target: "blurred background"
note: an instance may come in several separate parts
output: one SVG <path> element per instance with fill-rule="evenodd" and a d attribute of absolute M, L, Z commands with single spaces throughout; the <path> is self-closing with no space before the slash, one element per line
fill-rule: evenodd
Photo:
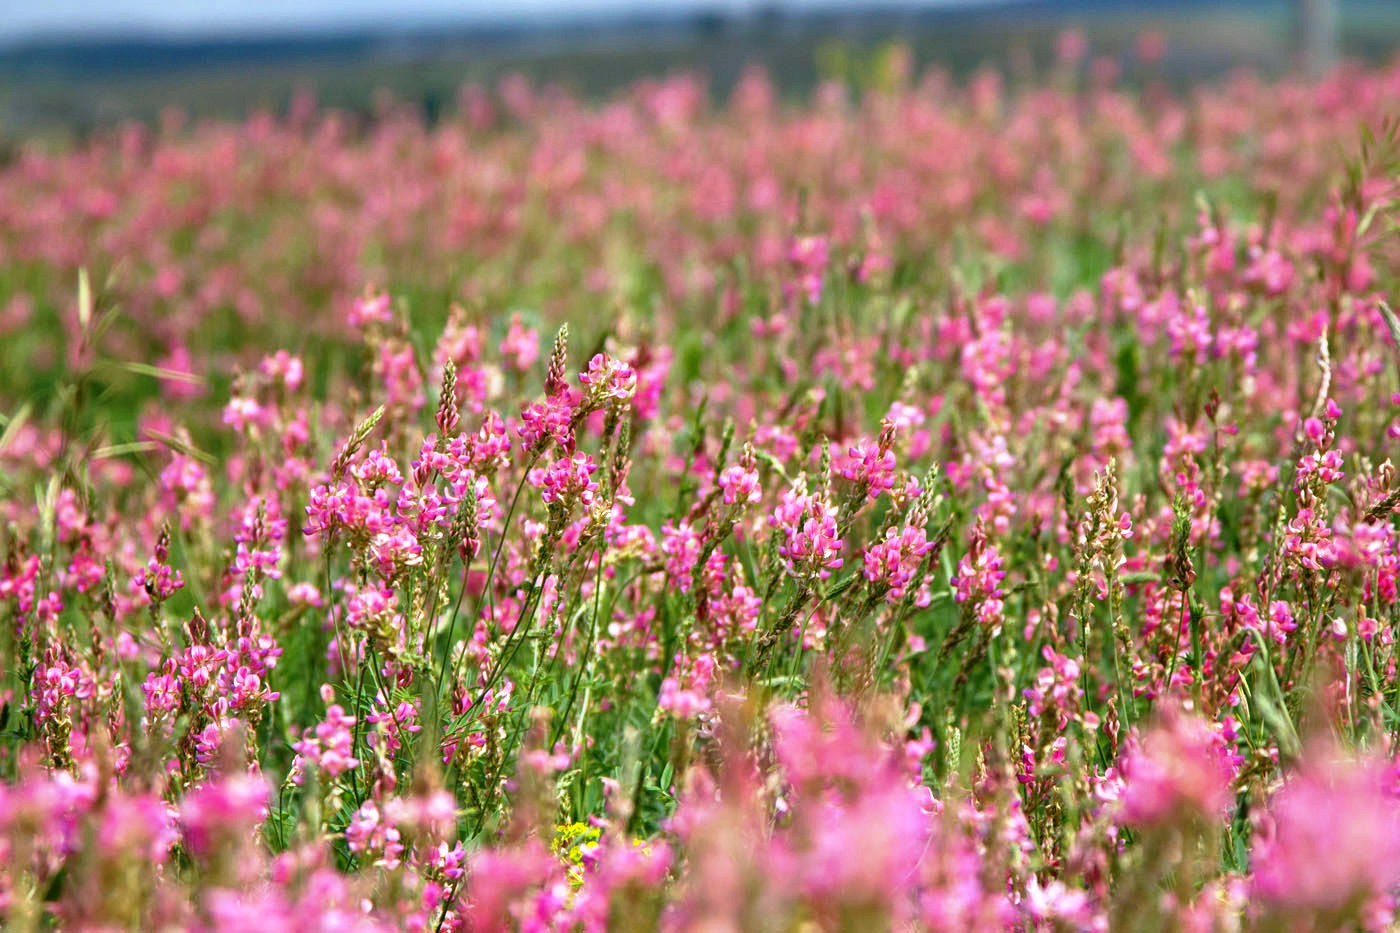
<path fill-rule="evenodd" d="M 1274 75 L 1292 69 L 1320 71 L 1343 59 L 1387 60 L 1400 42 L 1400 0 L 870 0 L 672 0 L 649 4 L 616 0 L 514 0 L 508 4 L 468 0 L 130 0 L 116 4 L 99 0 L 0 1 L 0 137 L 78 135 L 128 119 L 154 120 L 170 107 L 194 117 L 237 116 L 259 108 L 280 111 L 309 91 L 323 105 L 369 114 L 387 99 L 420 107 L 428 120 L 452 105 L 463 83 L 492 83 L 513 72 L 594 98 L 642 77 L 683 70 L 705 74 L 712 94 L 723 96 L 749 64 L 764 65 L 782 94 L 802 95 L 827 78 L 856 86 L 878 80 L 895 50 L 918 71 L 933 64 L 959 77 L 988 64 L 1016 76 L 1032 76 L 1079 43 L 1087 50 L 1086 66 L 1129 82 L 1148 78 L 1180 85 L 1243 67 Z"/>

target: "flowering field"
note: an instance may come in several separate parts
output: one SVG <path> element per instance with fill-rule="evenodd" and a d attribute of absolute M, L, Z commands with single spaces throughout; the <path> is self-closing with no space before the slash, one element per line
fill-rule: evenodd
<path fill-rule="evenodd" d="M 1240 77 L 1186 92 L 1120 89 L 1104 65 L 1080 74 L 1073 50 L 1035 85 L 906 75 L 897 59 L 861 94 L 827 85 L 806 103 L 781 102 L 758 72 L 722 101 L 688 77 L 642 84 L 598 105 L 517 80 L 463 91 L 455 114 L 431 126 L 392 104 L 365 122 L 298 100 L 284 116 L 119 129 L 75 146 L 16 145 L 0 168 L 0 912 L 6 929 L 433 930 L 1322 929 L 1393 924 L 1400 876 L 1400 704 L 1396 442 L 1400 435 L 1400 325 L 1386 303 L 1399 280 L 1400 69 L 1343 69 L 1320 83 Z"/>

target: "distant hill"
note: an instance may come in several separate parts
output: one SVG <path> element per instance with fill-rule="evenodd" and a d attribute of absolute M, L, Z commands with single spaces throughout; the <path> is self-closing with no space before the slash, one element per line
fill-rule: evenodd
<path fill-rule="evenodd" d="M 233 116 L 256 106 L 281 107 L 296 88 L 313 87 L 324 103 L 354 110 L 368 108 L 377 88 L 422 105 L 429 116 L 447 104 L 463 81 L 491 82 L 509 70 L 568 85 L 585 94 L 602 94 L 644 75 L 678 69 L 703 70 L 722 94 L 748 63 L 764 64 L 785 93 L 803 93 L 821 77 L 820 50 L 841 42 L 856 52 L 896 39 L 909 45 L 919 67 L 934 63 L 960 74 L 986 62 L 1006 64 L 1013 50 L 1023 60 L 1048 61 L 1056 34 L 1070 25 L 1084 30 L 1095 53 L 1121 58 L 1131 71 L 1133 38 L 1145 28 L 1158 29 L 1167 39 L 1168 56 L 1158 72 L 1178 81 L 1195 80 L 1241 65 L 1277 72 L 1292 65 L 1292 0 L 1238 0 L 1227 5 L 1211 0 L 1013 0 L 984 2 L 963 5 L 861 4 L 789 7 L 774 2 L 739 17 L 717 7 L 674 5 L 652 12 L 519 21 L 357 24 L 323 32 L 227 38 L 137 35 L 34 40 L 0 46 L 0 135 L 81 131 L 126 119 L 150 119 L 170 105 L 197 115 Z M 1374 59 L 1391 55 L 1400 43 L 1400 3 L 1395 0 L 1345 0 L 1341 6 L 1344 53 Z"/>

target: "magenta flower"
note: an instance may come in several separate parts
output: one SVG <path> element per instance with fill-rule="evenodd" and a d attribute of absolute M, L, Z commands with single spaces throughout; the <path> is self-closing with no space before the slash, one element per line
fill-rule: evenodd
<path fill-rule="evenodd" d="M 1293 917 L 1309 912 L 1341 924 L 1347 917 L 1359 920 L 1374 899 L 1393 893 L 1400 881 L 1400 805 L 1393 764 L 1373 756 L 1353 758 L 1341 750 L 1324 744 L 1311 748 L 1301 767 L 1272 799 L 1258 843 L 1252 893 L 1264 903 Z"/>
<path fill-rule="evenodd" d="M 805 479 L 799 479 L 797 484 L 785 492 L 769 519 L 769 524 L 783 536 L 777 552 L 783 557 L 788 574 L 798 577 L 813 575 L 824 579 L 843 565 L 844 541 L 838 531 L 836 523 L 838 512 L 835 506 L 807 492 Z"/>
<path fill-rule="evenodd" d="M 1174 706 L 1164 707 L 1157 722 L 1136 740 L 1125 755 L 1120 768 L 1124 784 L 1121 799 L 1123 821 L 1140 826 L 1154 826 L 1195 818 L 1213 821 L 1220 820 L 1234 800 L 1232 767 L 1221 737 L 1208 723 Z"/>

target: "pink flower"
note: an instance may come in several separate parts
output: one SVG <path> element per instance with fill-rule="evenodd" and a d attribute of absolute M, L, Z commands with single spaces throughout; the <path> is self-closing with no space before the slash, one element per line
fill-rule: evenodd
<path fill-rule="evenodd" d="M 762 492 L 757 471 L 736 464 L 725 468 L 719 476 L 718 484 L 723 494 L 723 501 L 725 505 L 746 504 L 754 504 L 760 501 Z"/>
<path fill-rule="evenodd" d="M 666 557 L 665 568 L 669 581 L 683 593 L 689 592 L 692 584 L 694 568 L 698 563 L 703 544 L 701 537 L 688 522 L 683 521 L 677 526 L 670 521 L 666 521 L 661 530 L 662 537 L 661 550 Z"/>
<path fill-rule="evenodd" d="M 880 494 L 894 487 L 896 462 L 894 455 L 887 445 L 863 439 L 849 449 L 849 459 L 839 468 L 840 475 L 863 488 L 868 499 L 875 500 Z"/>
<path fill-rule="evenodd" d="M 523 409 L 517 432 L 526 451 L 531 452 L 544 449 L 544 444 L 551 439 L 566 451 L 572 452 L 574 445 L 572 426 L 574 408 L 564 395 L 547 397 L 543 403 L 534 403 Z"/>
<path fill-rule="evenodd" d="M 794 277 L 785 287 L 786 292 L 800 291 L 809 305 L 817 305 L 822 298 L 824 274 L 829 261 L 829 243 L 825 236 L 803 236 L 793 240 L 788 251 L 788 260 L 792 268 Z"/>
<path fill-rule="evenodd" d="M 369 324 L 386 324 L 392 322 L 392 310 L 389 295 L 372 288 L 367 288 L 361 297 L 352 302 L 348 314 L 349 323 L 356 327 L 363 327 Z"/>
<path fill-rule="evenodd" d="M 1120 766 L 1125 786 L 1122 793 L 1123 819 L 1129 823 L 1142 826 L 1165 824 L 1196 817 L 1211 821 L 1220 820 L 1235 798 L 1231 787 L 1232 771 L 1220 736 L 1205 722 L 1172 705 L 1164 708 L 1157 723 L 1131 745 Z"/>
<path fill-rule="evenodd" d="M 955 588 L 954 598 L 958 603 L 971 603 L 977 622 L 995 631 L 1000 629 L 1004 609 L 1002 583 L 1006 575 L 998 549 L 988 540 L 985 530 L 980 523 L 975 527 L 968 553 L 962 558 L 952 582 Z"/>
<path fill-rule="evenodd" d="M 352 728 L 355 721 L 354 717 L 348 716 L 340 706 L 333 704 L 328 708 L 325 719 L 313 729 L 306 729 L 301 740 L 292 744 L 292 748 L 301 756 L 315 765 L 333 779 L 350 770 L 359 766 L 359 761 L 353 754 Z"/>
<path fill-rule="evenodd" d="M 192 852 L 201 857 L 216 855 L 223 847 L 232 847 L 242 842 L 267 815 L 270 789 L 261 774 L 237 773 L 220 777 L 185 794 L 179 808 L 180 822 L 186 843 Z"/>
<path fill-rule="evenodd" d="M 589 398 L 596 404 L 610 403 L 624 404 L 630 401 L 637 388 L 637 375 L 630 365 L 622 361 L 611 358 L 605 354 L 600 353 L 594 355 L 590 361 L 587 370 L 579 376 L 579 381 L 590 388 Z"/>
<path fill-rule="evenodd" d="M 784 559 L 788 573 L 798 577 L 814 574 L 823 580 L 843 565 L 842 553 L 845 542 L 839 534 L 836 524 L 838 512 L 835 506 L 806 492 L 805 479 L 799 479 L 798 483 L 784 493 L 781 501 L 769 519 L 769 524 L 783 536 L 777 551 Z"/>
<path fill-rule="evenodd" d="M 548 468 L 537 468 L 531 471 L 530 482 L 541 490 L 542 499 L 547 503 L 558 503 L 568 509 L 578 502 L 586 509 L 592 506 L 598 485 L 591 477 L 598 467 L 592 457 L 582 451 L 569 456 L 556 459 Z"/>
<path fill-rule="evenodd" d="M 500 355 L 506 359 L 510 366 L 518 372 L 527 372 L 539 358 L 539 332 L 534 328 L 526 327 L 518 314 L 512 315 L 508 330 L 499 347 Z"/>
<path fill-rule="evenodd" d="M 924 557 L 932 547 L 923 528 L 907 525 L 902 528 L 887 527 L 884 538 L 867 547 L 864 553 L 864 579 L 889 587 L 885 597 L 888 602 L 896 602 L 903 598 L 909 585 L 913 582 Z"/>
<path fill-rule="evenodd" d="M 1375 757 L 1351 758 L 1335 747 L 1314 746 L 1302 765 L 1270 803 L 1268 821 L 1259 836 L 1252 894 L 1293 917 L 1304 911 L 1319 911 L 1341 922 L 1346 909 L 1354 916 L 1371 899 L 1392 892 L 1400 881 L 1400 808 L 1393 765 Z"/>

